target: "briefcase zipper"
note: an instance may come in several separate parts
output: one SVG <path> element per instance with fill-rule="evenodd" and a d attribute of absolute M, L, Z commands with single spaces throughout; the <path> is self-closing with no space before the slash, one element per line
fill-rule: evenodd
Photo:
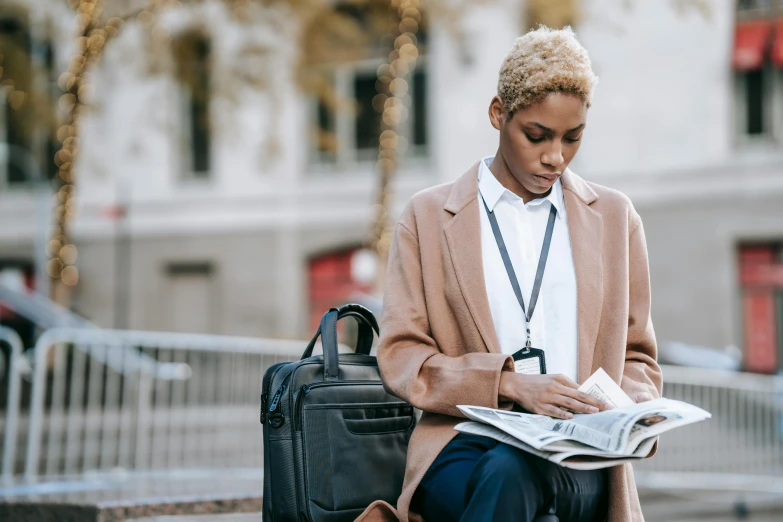
<path fill-rule="evenodd" d="M 284 362 L 277 363 L 270 366 L 264 376 L 262 385 L 261 404 L 260 421 L 262 425 L 266 422 L 268 401 L 269 398 L 268 389 L 270 382 L 281 368 L 290 363 Z"/>
<path fill-rule="evenodd" d="M 284 423 L 284 417 L 281 410 L 281 400 L 283 395 L 288 387 L 288 383 L 291 377 L 291 372 L 284 379 L 280 386 L 273 397 L 271 404 L 270 402 L 267 418 L 270 425 L 275 428 L 281 427 Z"/>
<path fill-rule="evenodd" d="M 294 431 L 301 431 L 301 421 L 302 417 L 301 413 L 303 406 L 305 396 L 311 391 L 316 388 L 335 386 L 360 385 L 382 385 L 381 381 L 375 380 L 364 380 L 360 381 L 348 381 L 326 382 L 321 382 L 306 384 L 301 387 L 296 399 L 294 411 Z"/>

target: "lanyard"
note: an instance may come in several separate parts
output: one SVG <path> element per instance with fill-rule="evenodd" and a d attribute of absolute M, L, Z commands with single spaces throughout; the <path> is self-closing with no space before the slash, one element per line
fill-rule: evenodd
<path fill-rule="evenodd" d="M 517 299 L 521 307 L 526 320 L 527 338 L 525 349 L 525 353 L 529 351 L 531 346 L 530 322 L 532 318 L 539 294 L 548 256 L 557 211 L 555 207 L 551 204 L 549 217 L 540 256 L 530 300 L 530 308 L 526 310 L 520 287 L 496 218 L 494 212 L 490 211 L 482 196 L 482 201 L 490 222 L 493 233 L 507 273 Z"/>

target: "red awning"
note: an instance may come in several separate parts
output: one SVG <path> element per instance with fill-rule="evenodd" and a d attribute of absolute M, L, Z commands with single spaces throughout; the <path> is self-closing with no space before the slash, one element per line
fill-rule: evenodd
<path fill-rule="evenodd" d="M 763 67 L 765 55 L 770 38 L 771 24 L 769 20 L 764 19 L 762 20 L 750 20 L 737 22 L 735 29 L 734 49 L 733 50 L 732 63 L 735 70 L 743 71 L 756 70 Z"/>
<path fill-rule="evenodd" d="M 783 68 L 783 19 L 778 19 L 775 23 L 775 32 L 771 54 L 771 58 L 774 65 L 779 68 Z"/>

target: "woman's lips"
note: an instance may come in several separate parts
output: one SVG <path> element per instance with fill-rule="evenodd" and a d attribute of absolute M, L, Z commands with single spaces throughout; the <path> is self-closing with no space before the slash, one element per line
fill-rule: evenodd
<path fill-rule="evenodd" d="M 557 180 L 559 176 L 555 174 L 534 174 L 534 177 L 546 185 L 550 186 L 554 184 Z"/>

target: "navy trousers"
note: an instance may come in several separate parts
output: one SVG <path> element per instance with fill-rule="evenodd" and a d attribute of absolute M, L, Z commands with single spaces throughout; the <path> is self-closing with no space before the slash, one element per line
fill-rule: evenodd
<path fill-rule="evenodd" d="M 428 522 L 468 521 L 473 522 L 532 522 L 536 520 L 557 520 L 561 522 L 589 522 L 605 520 L 607 507 L 607 470 L 579 471 L 565 468 L 490 438 L 459 433 L 443 450 L 425 475 L 414 496 L 412 508 Z M 548 514 L 556 517 L 544 518 Z"/>

